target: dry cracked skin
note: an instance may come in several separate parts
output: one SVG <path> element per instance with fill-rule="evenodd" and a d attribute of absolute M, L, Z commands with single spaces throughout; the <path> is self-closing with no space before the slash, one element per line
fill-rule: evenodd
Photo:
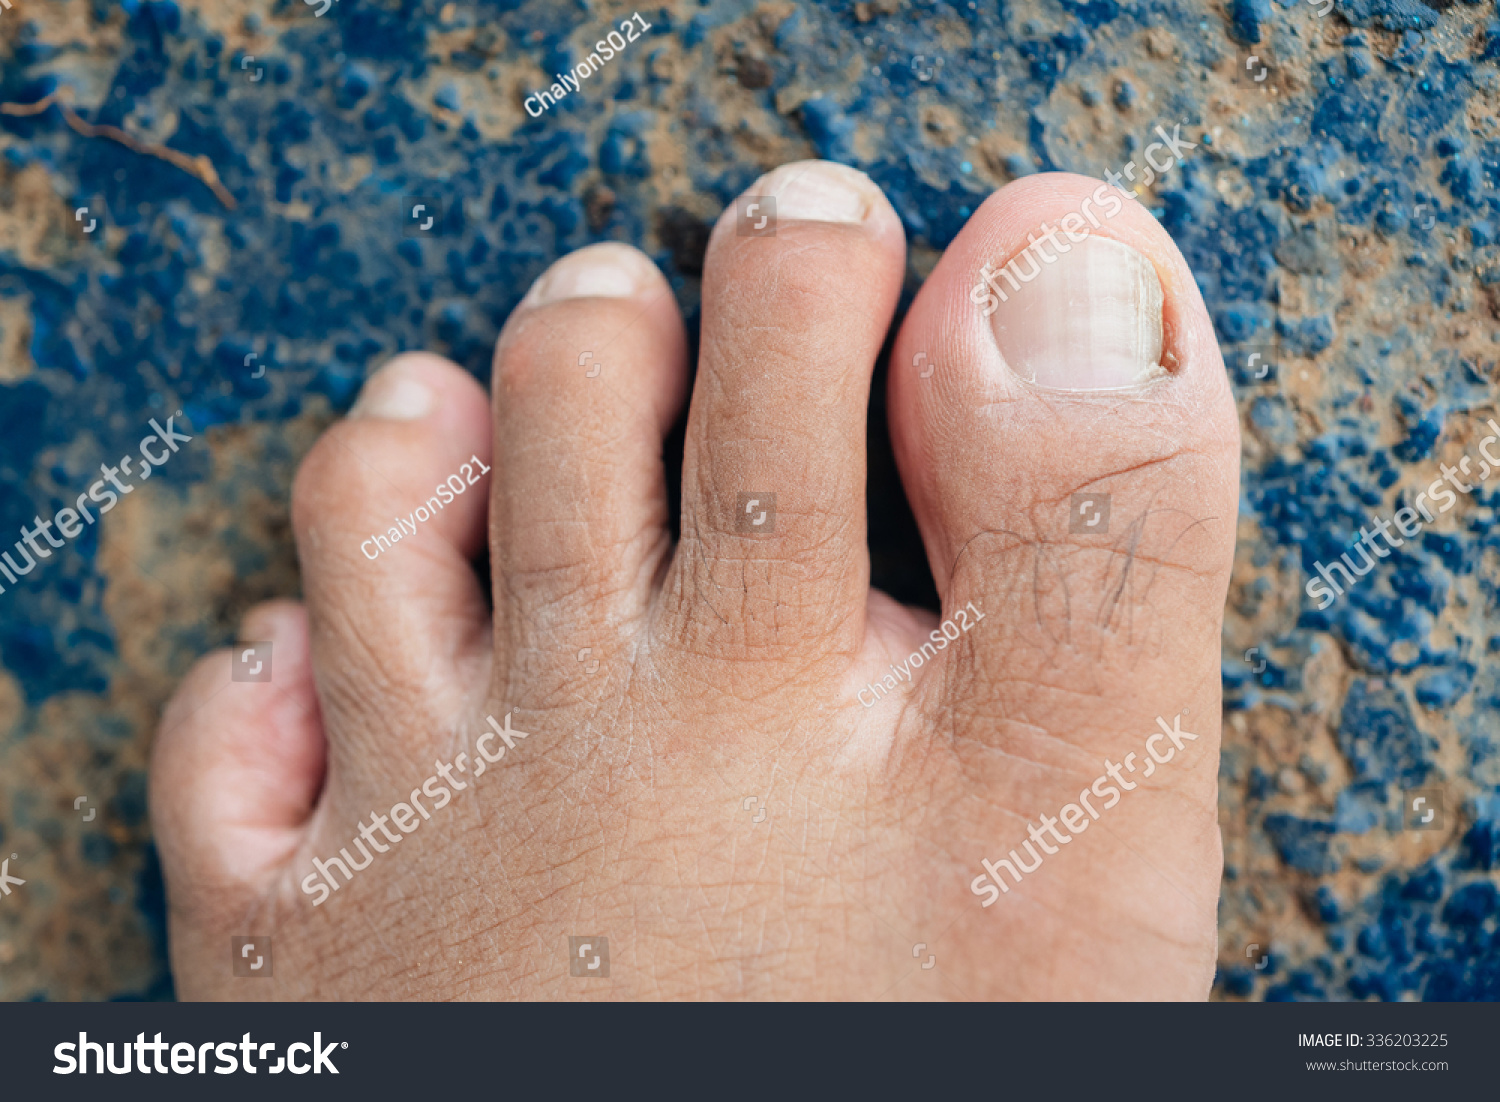
<path fill-rule="evenodd" d="M 647 257 L 626 245 L 593 245 L 555 262 L 510 315 L 496 348 L 491 396 L 458 366 L 428 354 L 405 354 L 381 370 L 301 464 L 291 503 L 306 600 L 254 609 L 241 636 L 272 644 L 274 681 L 235 681 L 231 667 L 252 657 L 220 651 L 196 665 L 165 715 L 152 766 L 152 813 L 167 885 L 173 973 L 185 998 L 1153 998 L 1207 997 L 1217 959 L 1219 638 L 1236 532 L 1239 437 L 1232 393 L 1202 299 L 1181 254 L 1149 213 L 1083 176 L 1037 175 L 991 196 L 945 253 L 896 336 L 894 362 L 932 365 L 890 375 L 893 444 L 943 604 L 940 617 L 872 591 L 865 532 L 866 426 L 871 380 L 906 270 L 903 227 L 879 188 L 858 171 L 816 160 L 777 168 L 718 220 L 704 262 L 703 337 L 686 425 L 680 541 L 670 536 L 662 447 L 690 387 L 684 327 L 667 282 Z M 987 316 L 970 301 L 977 272 L 1033 248 L 1042 268 Z M 228 970 L 223 945 L 245 929 L 273 937 L 274 975 L 249 987 Z M 580 987 L 561 948 L 577 935 L 609 939 L 609 977 Z M 1114 217 L 1059 236 L 1056 225 L 1103 194 Z M 775 201 L 774 236 L 746 203 Z M 909 950 L 919 941 L 942 963 L 924 971 Z M 471 563 L 488 546 L 488 578 Z"/>

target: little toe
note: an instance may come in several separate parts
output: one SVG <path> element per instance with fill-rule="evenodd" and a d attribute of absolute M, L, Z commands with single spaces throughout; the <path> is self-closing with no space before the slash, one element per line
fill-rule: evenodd
<path fill-rule="evenodd" d="M 222 933 L 272 909 L 277 895 L 290 896 L 294 890 L 284 869 L 303 840 L 323 783 L 326 746 L 313 682 L 306 613 L 292 601 L 277 601 L 252 609 L 245 618 L 240 635 L 257 646 L 252 653 L 242 645 L 203 657 L 184 680 L 165 711 L 151 753 L 150 797 L 153 831 L 167 876 L 174 933 L 172 945 L 179 995 L 194 999 L 214 989 L 211 980 L 185 962 L 218 958 L 209 948 Z"/>

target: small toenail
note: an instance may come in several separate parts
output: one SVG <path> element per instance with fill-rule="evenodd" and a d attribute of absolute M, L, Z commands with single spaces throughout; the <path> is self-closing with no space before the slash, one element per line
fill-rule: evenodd
<path fill-rule="evenodd" d="M 605 243 L 576 251 L 558 260 L 534 283 L 522 303 L 529 306 L 539 306 L 565 300 L 588 297 L 627 298 L 635 296 L 650 287 L 656 278 L 656 269 L 649 259 L 635 249 L 616 243 Z"/>
<path fill-rule="evenodd" d="M 369 379 L 348 415 L 350 419 L 371 418 L 403 421 L 419 419 L 428 413 L 433 403 L 432 393 L 426 385 L 407 375 L 384 370 Z"/>
<path fill-rule="evenodd" d="M 1065 247 L 1056 231 L 1045 225 L 1033 243 L 1000 270 L 987 265 L 983 275 L 999 299 L 990 320 L 1003 360 L 1018 377 L 1042 387 L 1074 391 L 1113 390 L 1134 387 L 1167 373 L 1163 365 L 1162 287 L 1153 265 L 1142 253 L 1114 239 L 1092 234 Z M 1048 240 L 1054 243 L 1055 253 L 1046 250 Z"/>
<path fill-rule="evenodd" d="M 876 185 L 863 173 L 843 165 L 824 161 L 809 161 L 783 165 L 763 177 L 750 189 L 750 193 L 775 198 L 775 214 L 783 219 L 845 223 L 863 223 L 874 207 L 874 199 L 881 194 Z"/>

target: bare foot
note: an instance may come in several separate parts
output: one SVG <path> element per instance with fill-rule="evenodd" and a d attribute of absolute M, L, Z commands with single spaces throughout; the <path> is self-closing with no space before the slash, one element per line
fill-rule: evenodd
<path fill-rule="evenodd" d="M 755 235 L 728 210 L 712 236 L 704 277 L 702 350 L 687 430 L 680 544 L 669 539 L 661 444 L 688 390 L 684 329 L 665 280 L 642 254 L 622 245 L 595 245 L 558 261 L 510 318 L 496 350 L 493 403 L 467 373 L 431 355 L 404 355 L 370 379 L 356 409 L 308 454 L 294 487 L 293 515 L 307 600 L 252 611 L 242 637 L 272 642 L 272 683 L 234 681 L 225 651 L 199 662 L 167 712 L 154 752 L 151 799 L 169 892 L 172 963 L 183 998 L 1204 998 L 1212 981 L 1221 854 L 1216 808 L 1220 702 L 1219 637 L 1237 518 L 1238 421 L 1209 320 L 1186 263 L 1152 217 L 1132 201 L 1083 241 L 1053 233 L 1038 277 L 989 300 L 981 278 L 1028 247 L 1028 236 L 1084 208 L 1099 182 L 1062 174 L 1027 177 L 984 203 L 923 286 L 894 348 L 890 401 L 896 449 L 944 606 L 940 619 L 871 591 L 865 533 L 865 430 L 871 373 L 901 289 L 905 245 L 898 217 L 867 177 L 829 163 L 778 168 L 749 193 L 777 198 L 775 236 Z M 273 976 L 257 984 L 235 977 L 232 936 L 271 937 Z M 470 565 L 489 539 L 494 615 Z"/>

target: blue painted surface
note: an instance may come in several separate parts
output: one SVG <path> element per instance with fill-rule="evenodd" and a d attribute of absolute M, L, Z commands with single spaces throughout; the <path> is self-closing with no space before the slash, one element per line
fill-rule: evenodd
<path fill-rule="evenodd" d="M 48 36 L 20 10 L 4 14 L 0 102 L 28 102 L 67 85 L 87 119 L 146 133 L 170 110 L 169 147 L 210 159 L 239 204 L 232 213 L 179 168 L 69 131 L 55 108 L 36 118 L 0 118 L 7 174 L 41 166 L 65 207 L 101 212 L 109 233 L 73 240 L 46 265 L 0 250 L 0 299 L 21 299 L 32 320 L 29 374 L 0 387 L 0 533 L 65 505 L 101 459 L 133 450 L 147 417 L 181 407 L 194 429 L 297 419 L 317 395 L 342 411 L 372 368 L 400 349 L 437 349 L 486 378 L 492 340 L 531 280 L 556 256 L 600 238 L 640 243 L 665 267 L 694 319 L 702 219 L 662 200 L 664 172 L 675 165 L 707 209 L 723 206 L 762 171 L 738 127 L 745 112 L 794 150 L 858 164 L 887 191 L 918 253 L 944 248 L 990 189 L 1029 171 L 1119 169 L 1159 122 L 1200 144 L 1155 190 L 1152 207 L 1187 255 L 1226 347 L 1271 346 L 1275 371 L 1259 380 L 1229 356 L 1245 415 L 1244 511 L 1257 535 L 1240 547 L 1223 663 L 1227 712 L 1308 732 L 1324 724 L 1335 760 L 1274 761 L 1227 730 L 1223 995 L 1268 998 L 1500 997 L 1495 878 L 1500 786 L 1494 743 L 1500 688 L 1490 655 L 1500 646 L 1493 489 L 1481 489 L 1445 522 L 1390 556 L 1324 612 L 1300 588 L 1377 514 L 1388 516 L 1437 474 L 1443 447 L 1493 413 L 1494 367 L 1435 334 L 1433 320 L 1467 316 L 1477 332 L 1497 328 L 1486 294 L 1500 278 L 1498 143 L 1468 131 L 1465 111 L 1492 116 L 1500 31 L 1489 8 L 1461 3 L 1440 13 L 1416 0 L 1341 0 L 1325 20 L 1308 4 L 1233 0 L 1227 16 L 1179 3 L 908 3 L 896 15 L 853 3 L 806 4 L 767 24 L 742 0 L 642 8 L 653 30 L 577 91 L 500 140 L 484 136 L 466 78 L 568 68 L 605 25 L 579 3 L 467 3 L 446 23 L 440 2 L 344 0 L 323 19 L 292 0 L 277 0 L 241 28 L 271 36 L 258 83 L 216 29 L 170 0 L 74 3 L 122 29 L 101 82 L 93 42 Z M 0 659 L 25 696 L 13 741 L 45 734 L 44 705 L 68 693 L 99 694 L 100 753 L 129 842 L 66 828 L 83 858 L 117 878 L 140 921 L 148 974 L 92 995 L 166 995 L 159 874 L 146 837 L 140 772 L 118 746 L 149 737 L 104 700 L 122 675 L 119 628 L 106 613 L 94 528 L 0 602 Z M 1417 858 L 1400 844 L 1404 788 L 1446 784 L 1456 822 L 1445 847 Z M 1426 319 L 1370 331 L 1368 314 L 1345 322 L 1340 301 L 1373 278 L 1384 295 L 1423 305 Z M 876 546 L 877 583 L 910 600 L 930 590 L 914 539 Z M 161 476 L 181 489 L 216 478 L 286 496 L 267 471 L 214 472 L 203 453 L 181 455 Z M 1270 113 L 1245 68 L 1253 52 L 1296 78 Z M 197 624 L 173 623 L 174 655 L 224 640 L 222 609 Z M 1314 901 L 1269 933 L 1249 899 L 1279 892 Z M 442 202 L 434 234 L 403 234 L 404 196 Z M 716 49 L 768 64 L 769 87 L 723 75 Z M 50 814 L 14 797 L 7 832 L 48 836 Z M 1331 647 L 1346 667 L 1331 708 L 1311 673 Z M 276 551 L 236 532 L 215 553 L 249 564 Z M 1236 931 L 1266 934 L 1274 949 L 1260 970 L 1244 964 Z M 958 115 L 957 140 L 937 140 L 923 110 L 938 103 Z M 435 55 L 438 35 L 481 30 L 446 62 Z M 872 495 L 897 491 L 876 456 Z M 1253 642 L 1269 660 L 1256 672 L 1239 655 Z M 355 181 L 335 170 L 359 159 L 369 169 Z M 32 994 L 57 993 L 44 964 Z M 1374 277 L 1352 270 L 1362 255 L 1380 261 Z M 267 370 L 258 380 L 242 367 L 252 353 Z"/>

